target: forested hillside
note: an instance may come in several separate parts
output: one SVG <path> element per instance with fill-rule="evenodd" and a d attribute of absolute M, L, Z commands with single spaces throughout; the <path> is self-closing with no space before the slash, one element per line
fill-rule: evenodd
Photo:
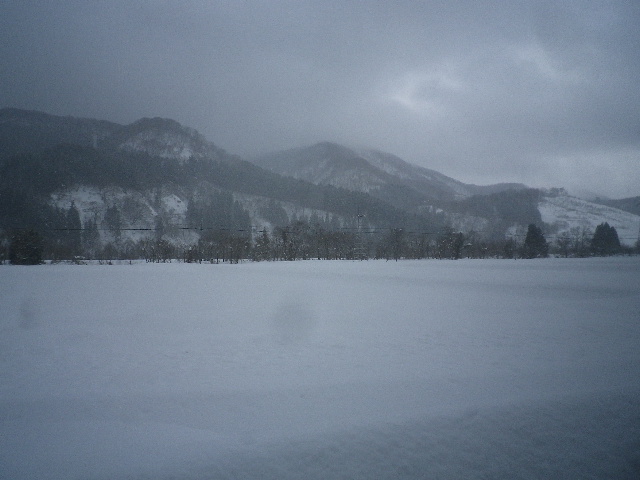
<path fill-rule="evenodd" d="M 328 258 L 451 258 L 517 255 L 524 248 L 526 225 L 540 225 L 553 247 L 559 247 L 573 223 L 560 221 L 561 213 L 549 214 L 550 199 L 559 197 L 558 191 L 548 192 L 511 183 L 477 188 L 380 152 L 351 149 L 326 142 L 309 148 L 293 150 L 263 158 L 260 163 L 271 171 L 224 151 L 195 131 L 169 119 L 145 118 L 128 125 L 3 108 L 0 112 L 0 256 L 9 259 L 11 243 L 20 238 L 38 238 L 43 259 L 126 258 L 209 260 Z M 636 241 L 631 237 L 637 217 L 608 206 L 609 210 L 591 211 L 589 219 L 581 224 L 583 241 L 598 224 L 609 221 L 614 228 L 623 228 L 622 243 L 628 246 Z M 570 205 L 553 200 L 556 210 Z"/>

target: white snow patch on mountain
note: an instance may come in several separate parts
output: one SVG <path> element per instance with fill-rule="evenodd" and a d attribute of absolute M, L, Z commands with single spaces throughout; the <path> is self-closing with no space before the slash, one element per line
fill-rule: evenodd
<path fill-rule="evenodd" d="M 143 191 L 125 189 L 120 187 L 98 187 L 79 185 L 63 191 L 54 192 L 49 200 L 51 205 L 63 210 L 68 210 L 72 204 L 78 209 L 82 225 L 85 226 L 88 221 L 96 222 L 102 244 L 116 240 L 116 232 L 111 232 L 104 220 L 107 210 L 112 207 L 116 207 L 120 215 L 122 230 L 118 236 L 121 241 L 127 241 L 136 242 L 154 235 L 150 230 L 141 230 L 155 228 L 157 215 L 161 215 L 167 219 L 167 225 L 183 225 L 187 206 L 185 201 L 181 200 L 179 196 L 173 193 L 164 195 L 159 206 L 154 207 L 156 194 L 155 190 Z"/>
<path fill-rule="evenodd" d="M 165 211 L 171 215 L 183 217 L 186 215 L 187 207 L 187 202 L 183 201 L 181 198 L 174 194 L 170 194 L 163 197 L 162 200 Z"/>
<path fill-rule="evenodd" d="M 622 244 L 632 246 L 639 240 L 640 222 L 640 216 L 611 207 L 594 203 L 578 198 L 566 195 L 559 195 L 555 196 L 545 196 L 538 206 L 543 221 L 557 228 L 560 235 L 567 232 L 574 227 L 585 228 L 593 233 L 597 225 L 606 222 L 615 227 Z"/>
<path fill-rule="evenodd" d="M 490 222 L 486 218 L 469 215 L 457 214 L 449 214 L 447 218 L 451 226 L 454 230 L 467 233 L 474 232 L 483 232 L 488 230 L 490 226 Z"/>
<path fill-rule="evenodd" d="M 68 210 L 73 203 L 79 212 L 81 221 L 83 225 L 89 220 L 93 220 L 102 217 L 106 208 L 106 196 L 104 191 L 96 187 L 81 185 L 66 190 L 55 192 L 51 195 L 51 204 L 59 209 Z"/>
<path fill-rule="evenodd" d="M 157 132 L 152 130 L 140 133 L 124 142 L 119 147 L 126 151 L 139 152 L 145 152 L 163 158 L 170 158 L 187 161 L 194 153 L 189 141 L 185 141 L 184 136 L 168 132 Z"/>

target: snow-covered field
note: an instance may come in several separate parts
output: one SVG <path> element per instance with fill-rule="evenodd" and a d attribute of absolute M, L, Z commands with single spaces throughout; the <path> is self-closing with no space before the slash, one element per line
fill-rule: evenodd
<path fill-rule="evenodd" d="M 416 478 L 439 479 L 640 478 L 640 257 L 587 259 L 327 262 L 261 263 L 233 265 L 149 264 L 102 266 L 49 265 L 34 267 L 0 266 L 0 477 L 4 479 L 377 479 Z"/>

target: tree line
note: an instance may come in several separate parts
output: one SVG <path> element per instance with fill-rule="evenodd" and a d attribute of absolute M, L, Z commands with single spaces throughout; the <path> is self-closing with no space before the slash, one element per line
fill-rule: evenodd
<path fill-rule="evenodd" d="M 115 235 L 114 241 L 100 247 L 97 225 L 91 221 L 81 229 L 77 208 L 73 205 L 59 220 L 68 226 L 46 237 L 34 229 L 15 230 L 0 236 L 0 261 L 15 264 L 39 264 L 43 259 L 80 261 L 89 260 L 144 260 L 148 262 L 168 262 L 176 260 L 188 263 L 236 263 L 244 261 L 347 260 L 384 259 L 389 260 L 414 259 L 515 258 L 542 258 L 552 255 L 566 257 L 582 257 L 640 253 L 640 241 L 634 248 L 622 246 L 615 228 L 606 223 L 597 226 L 593 235 L 585 229 L 575 229 L 552 242 L 548 241 L 539 225 L 530 224 L 525 235 L 514 235 L 500 242 L 488 240 L 476 232 L 461 233 L 449 227 L 437 232 L 415 232 L 400 228 L 378 229 L 330 229 L 320 224 L 302 220 L 269 229 L 227 229 L 201 230 L 197 242 L 180 244 L 171 242 L 163 236 L 163 228 L 160 224 L 154 230 L 155 235 L 135 241 Z M 107 219 L 110 227 L 116 231 L 119 220 L 115 210 Z"/>

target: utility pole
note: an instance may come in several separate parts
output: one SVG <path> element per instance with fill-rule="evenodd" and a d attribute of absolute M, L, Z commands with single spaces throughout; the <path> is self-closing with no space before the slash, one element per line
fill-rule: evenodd
<path fill-rule="evenodd" d="M 357 219 L 357 233 L 355 246 L 354 253 L 354 258 L 361 260 L 364 260 L 368 258 L 364 240 L 361 229 L 362 229 L 362 222 L 364 218 L 364 214 L 361 214 L 358 206 Z"/>

